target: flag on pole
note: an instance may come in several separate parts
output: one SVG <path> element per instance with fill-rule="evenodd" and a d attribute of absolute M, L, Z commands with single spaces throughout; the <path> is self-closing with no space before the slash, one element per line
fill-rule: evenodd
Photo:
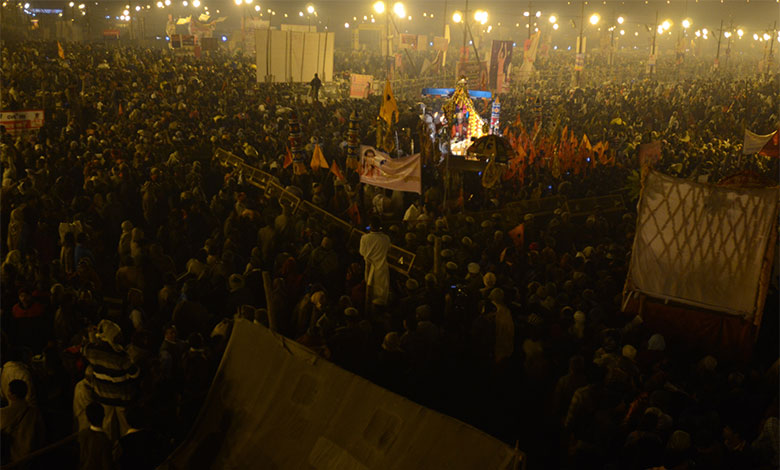
<path fill-rule="evenodd" d="M 399 112 L 396 100 L 393 93 L 391 85 L 389 80 L 387 80 L 385 86 L 383 96 L 383 101 L 381 106 L 379 116 L 389 124 L 392 124 L 394 115 L 397 122 Z"/>
<path fill-rule="evenodd" d="M 359 209 L 357 203 L 353 202 L 346 211 L 347 214 L 355 225 L 361 225 L 361 218 Z"/>
<path fill-rule="evenodd" d="M 283 168 L 285 168 L 285 169 L 290 166 L 293 162 L 292 154 L 291 153 L 289 147 L 286 147 L 286 151 L 284 160 L 283 164 Z"/>
<path fill-rule="evenodd" d="M 59 58 L 61 59 L 65 59 L 65 55 L 64 50 L 59 41 L 57 41 L 58 53 Z"/>
<path fill-rule="evenodd" d="M 321 168 L 328 169 L 329 166 L 319 145 L 320 144 L 315 144 L 312 158 L 310 162 L 310 167 L 315 170 Z"/>
<path fill-rule="evenodd" d="M 344 176 L 339 167 L 336 161 L 334 160 L 330 168 L 330 173 L 334 174 L 335 177 L 342 182 L 346 180 L 345 176 Z"/>
<path fill-rule="evenodd" d="M 743 154 L 747 155 L 757 153 L 761 155 L 778 157 L 778 130 L 768 135 L 758 135 L 746 129 L 745 134 L 743 148 Z"/>
<path fill-rule="evenodd" d="M 119 103 L 118 108 L 118 115 L 120 116 L 124 114 L 122 103 Z"/>

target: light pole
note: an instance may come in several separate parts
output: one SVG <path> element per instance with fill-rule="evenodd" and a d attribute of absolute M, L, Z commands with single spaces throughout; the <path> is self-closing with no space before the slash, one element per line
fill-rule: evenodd
<path fill-rule="evenodd" d="M 390 74 L 390 67 L 389 58 L 390 54 L 389 31 L 389 19 L 386 14 L 385 21 L 385 44 L 386 42 L 385 51 L 386 75 L 386 79 L 389 80 Z M 384 2 L 380 0 L 373 4 L 373 9 L 377 14 L 381 14 L 385 13 L 385 6 Z"/>

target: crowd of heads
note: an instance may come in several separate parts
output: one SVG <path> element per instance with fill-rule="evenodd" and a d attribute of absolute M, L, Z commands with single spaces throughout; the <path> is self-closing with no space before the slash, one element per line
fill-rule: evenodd
<path fill-rule="evenodd" d="M 518 85 L 501 101 L 507 129 L 533 126 L 535 107 L 542 102 L 543 119 L 609 142 L 617 163 L 578 174 L 554 176 L 543 168 L 527 176 L 523 188 L 507 185 L 446 214 L 442 170 L 432 163 L 424 169 L 422 198 L 363 187 L 352 172 L 343 183 L 325 170 L 296 176 L 284 163 L 290 112 L 296 111 L 310 153 L 317 142 L 327 158 L 345 169 L 349 115 L 358 112 L 360 142 L 371 143 L 380 99 L 322 98 L 314 103 L 295 85 L 256 85 L 255 71 L 249 59 L 214 52 L 199 59 L 157 50 L 67 43 L 64 61 L 50 42 L 2 45 L 3 109 L 45 109 L 46 125 L 31 135 L 2 133 L 2 293 L 3 399 L 24 399 L 44 412 L 48 442 L 89 425 L 101 427 L 115 441 L 130 427 L 155 429 L 164 450 L 185 436 L 205 396 L 236 318 L 261 323 L 306 345 L 340 366 L 426 405 L 474 424 L 509 443 L 517 439 L 536 461 L 551 468 L 770 468 L 778 459 L 777 368 L 765 363 L 737 364 L 709 355 L 689 355 L 635 318 L 619 313 L 636 221 L 632 209 L 572 215 L 563 206 L 544 216 L 471 213 L 511 202 L 560 194 L 572 198 L 619 192 L 637 165 L 637 145 L 654 140 L 664 141 L 659 170 L 683 177 L 709 176 L 711 182 L 744 167 L 765 175 L 777 170 L 777 160 L 738 160 L 743 129 L 766 133 L 777 121 L 776 77 L 733 77 L 725 73 L 663 83 L 651 79 L 611 80 L 571 92 L 565 79 L 544 78 L 528 86 Z M 387 233 L 394 244 L 416 255 L 410 276 L 392 274 L 390 302 L 380 306 L 367 301 L 362 258 L 346 232 L 270 197 L 213 157 L 222 147 L 334 215 L 348 219 L 347 210 L 355 204 L 372 230 Z M 380 56 L 341 58 L 357 73 L 384 66 Z M 399 99 L 402 119 L 416 120 L 418 100 Z M 413 124 L 402 149 L 419 134 Z M 547 67 L 554 71 L 564 60 L 551 58 Z M 523 237 L 510 233 L 522 221 Z"/>

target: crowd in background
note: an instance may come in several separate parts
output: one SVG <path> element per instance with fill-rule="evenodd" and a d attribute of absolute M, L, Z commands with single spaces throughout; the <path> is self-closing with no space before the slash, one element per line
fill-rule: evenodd
<path fill-rule="evenodd" d="M 80 468 L 153 468 L 186 436 L 205 396 L 236 317 L 274 325 L 279 332 L 306 345 L 341 366 L 420 403 L 460 419 L 528 452 L 530 468 L 723 469 L 774 468 L 778 463 L 777 355 L 741 365 L 713 355 L 695 355 L 619 311 L 635 224 L 634 209 L 573 217 L 563 206 L 548 217 L 523 216 L 524 238 L 519 242 L 507 234 L 518 222 L 500 214 L 481 219 L 460 207 L 446 217 L 442 169 L 431 162 L 423 171 L 423 196 L 388 194 L 361 185 L 352 173 L 343 182 L 325 170 L 295 176 L 284 164 L 290 111 L 296 110 L 310 153 L 317 142 L 328 159 L 345 168 L 349 114 L 358 113 L 360 142 L 372 144 L 379 97 L 312 100 L 293 85 L 256 85 L 254 66 L 246 59 L 214 53 L 197 60 L 160 51 L 67 43 L 63 60 L 52 43 L 2 44 L 3 109 L 44 109 L 47 121 L 39 132 L 14 136 L 1 129 L 2 155 L 0 322 L 2 327 L 1 422 L 3 433 L 14 436 L 4 457 L 13 460 L 78 430 L 80 456 L 61 448 L 33 463 L 80 461 Z M 661 171 L 690 179 L 707 175 L 712 182 L 745 167 L 767 177 L 777 176 L 777 160 L 739 154 L 744 128 L 765 134 L 778 126 L 777 76 L 700 74 L 706 65 L 696 62 L 677 80 L 661 82 L 644 77 L 600 82 L 572 92 L 569 79 L 544 78 L 545 70 L 563 69 L 572 57 L 554 57 L 540 67 L 541 80 L 528 85 L 516 84 L 502 102 L 502 129 L 532 128 L 541 104 L 542 132 L 556 133 L 563 126 L 596 140 L 608 140 L 615 163 L 557 177 L 544 167 L 532 170 L 521 187 L 509 180 L 501 191 L 477 195 L 465 209 L 499 208 L 509 202 L 558 194 L 579 197 L 620 192 L 638 165 L 638 144 L 662 139 Z M 372 225 L 417 257 L 411 277 L 393 275 L 387 305 L 367 304 L 362 258 L 340 229 L 300 215 L 246 182 L 241 174 L 213 159 L 218 147 L 233 152 L 340 218 L 356 203 L 363 220 L 379 217 Z M 401 149 L 419 148 L 418 98 L 399 100 Z M 363 73 L 384 65 L 380 56 L 343 61 Z M 262 271 L 273 274 L 268 299 L 263 286 Z M 778 308 L 774 284 L 766 310 Z M 435 98 L 423 99 L 431 109 L 442 104 Z M 597 63 L 592 73 L 606 73 Z"/>

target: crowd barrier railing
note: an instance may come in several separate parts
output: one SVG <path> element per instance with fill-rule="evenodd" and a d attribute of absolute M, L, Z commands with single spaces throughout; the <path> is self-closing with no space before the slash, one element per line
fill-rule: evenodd
<path fill-rule="evenodd" d="M 336 216 L 308 201 L 302 199 L 291 191 L 286 189 L 275 181 L 272 175 L 245 163 L 243 159 L 230 152 L 220 148 L 216 152 L 215 157 L 225 166 L 236 168 L 246 181 L 264 191 L 266 198 L 278 198 L 280 203 L 289 208 L 293 214 L 299 211 L 340 229 L 346 234 L 348 243 L 359 246 L 360 239 L 365 233 L 343 219 Z M 407 277 L 414 266 L 415 254 L 395 245 L 391 245 L 388 255 L 388 262 L 391 268 Z"/>

